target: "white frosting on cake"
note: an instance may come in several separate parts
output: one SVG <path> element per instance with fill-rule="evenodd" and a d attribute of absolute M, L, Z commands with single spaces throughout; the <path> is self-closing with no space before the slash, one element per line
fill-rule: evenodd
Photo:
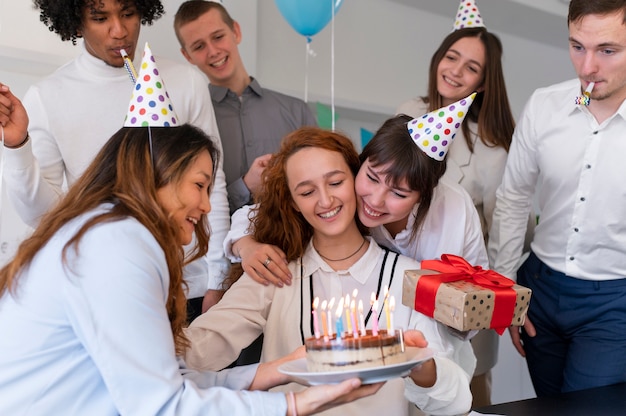
<path fill-rule="evenodd" d="M 336 337 L 327 341 L 322 338 L 317 339 L 311 338 L 306 340 L 307 371 L 314 372 L 343 371 L 375 367 L 405 362 L 404 346 L 401 331 L 396 331 L 395 335 L 388 335 L 384 330 L 375 336 L 368 330 L 367 335 L 356 338 L 349 336 L 338 339 Z"/>

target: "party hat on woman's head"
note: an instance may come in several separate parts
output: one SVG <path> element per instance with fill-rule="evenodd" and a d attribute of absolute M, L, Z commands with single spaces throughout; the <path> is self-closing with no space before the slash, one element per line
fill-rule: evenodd
<path fill-rule="evenodd" d="M 476 92 L 469 96 L 445 107 L 436 110 L 414 119 L 407 123 L 407 127 L 409 134 L 415 143 L 430 157 L 441 162 L 445 157 L 449 147 L 452 142 L 476 95 Z"/>
<path fill-rule="evenodd" d="M 479 27 L 485 27 L 483 20 L 478 9 L 476 5 L 475 0 L 461 0 L 457 13 L 455 23 L 454 21 L 453 31 L 464 28 Z"/>
<path fill-rule="evenodd" d="M 146 42 L 140 69 L 138 74 L 126 117 L 124 123 L 124 127 L 166 127 L 175 126 L 179 123 L 177 117 L 151 51 Z"/>

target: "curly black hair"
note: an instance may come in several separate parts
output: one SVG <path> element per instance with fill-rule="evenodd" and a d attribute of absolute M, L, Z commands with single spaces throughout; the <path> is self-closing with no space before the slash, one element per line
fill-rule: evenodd
<path fill-rule="evenodd" d="M 101 0 L 33 0 L 35 9 L 40 9 L 40 20 L 48 27 L 50 31 L 57 33 L 64 42 L 70 40 L 74 45 L 79 37 L 78 32 L 82 26 L 83 12 L 86 8 L 96 8 L 101 4 Z M 141 18 L 141 25 L 150 25 L 164 14 L 164 9 L 160 0 L 116 0 L 125 6 L 135 6 Z"/>

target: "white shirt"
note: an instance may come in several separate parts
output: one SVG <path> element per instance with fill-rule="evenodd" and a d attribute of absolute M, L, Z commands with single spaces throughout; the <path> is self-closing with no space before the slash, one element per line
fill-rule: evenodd
<path fill-rule="evenodd" d="M 169 276 L 165 256 L 158 243 L 145 227 L 133 218 L 96 225 L 82 237 L 78 260 L 70 248 L 67 267 L 61 262 L 62 250 L 68 240 L 95 213 L 90 213 L 77 218 L 60 230 L 35 257 L 20 279 L 14 296 L 7 292 L 0 300 L 0 415 L 46 415 L 63 414 L 86 415 L 226 415 L 284 415 L 287 407 L 284 394 L 234 391 L 213 386 L 223 386 L 238 390 L 249 386 L 256 372 L 256 366 L 243 367 L 234 372 L 200 373 L 186 369 L 176 357 L 170 324 L 165 306 L 168 294 Z M 104 212 L 110 207 L 106 204 L 95 212 Z"/>
<path fill-rule="evenodd" d="M 204 369 L 221 369 L 236 359 L 240 351 L 263 332 L 264 338 L 261 361 L 269 361 L 283 356 L 303 345 L 301 331 L 305 338 L 312 337 L 310 308 L 314 297 L 322 299 L 340 298 L 358 289 L 358 297 L 368 309 L 371 292 L 377 293 L 384 252 L 371 238 L 370 244 L 366 253 L 348 270 L 335 272 L 318 254 L 310 242 L 301 261 L 293 261 L 288 265 L 294 278 L 291 285 L 280 288 L 260 285 L 245 274 L 227 291 L 223 299 L 208 311 L 193 321 L 187 331 L 192 345 L 185 357 L 190 367 Z M 389 253 L 380 288 L 388 286 L 390 295 L 396 297 L 395 327 L 406 329 L 418 329 L 423 332 L 430 348 L 436 351 L 437 381 L 431 389 L 418 387 L 408 378 L 390 380 L 376 395 L 324 412 L 325 415 L 362 415 L 385 414 L 397 416 L 409 414 L 410 401 L 427 413 L 444 414 L 460 414 L 468 411 L 471 404 L 471 396 L 468 383 L 475 366 L 475 360 L 470 344 L 451 335 L 445 326 L 401 303 L 404 270 L 419 269 L 420 263 L 404 256 L 399 256 L 392 275 L 391 271 L 395 253 Z M 387 328 L 383 314 L 380 327 Z M 299 388 L 290 384 L 286 389 Z M 371 329 L 372 319 L 366 326 Z"/>
<path fill-rule="evenodd" d="M 20 149 L 4 149 L 6 161 L 5 178 L 10 199 L 26 224 L 35 227 L 42 215 L 50 209 L 64 192 L 64 180 L 71 186 L 83 172 L 107 140 L 123 126 L 133 88 L 126 69 L 112 67 L 90 54 L 81 46 L 81 54 L 29 89 L 23 101 L 29 116 L 29 133 L 32 140 Z M 222 147 L 210 97 L 205 79 L 192 67 L 157 57 L 157 64 L 180 122 L 193 124 L 211 136 L 222 153 Z M 229 227 L 229 211 L 224 173 L 221 159 L 211 196 L 212 211 L 209 215 L 212 233 L 207 256 L 189 265 L 184 272 L 189 286 L 189 298 L 203 296 L 207 288 L 218 288 L 228 272 L 229 264 L 223 255 L 222 244 Z"/>
<path fill-rule="evenodd" d="M 623 217 L 626 212 L 626 164 L 623 159 L 626 154 L 626 104 L 622 104 L 616 113 L 600 125 L 585 106 L 576 106 L 573 100 L 581 94 L 579 80 L 572 80 L 536 90 L 527 103 L 516 128 L 502 184 L 497 192 L 497 201 L 489 243 L 490 257 L 495 258 L 494 269 L 514 279 L 516 266 L 521 254 L 527 215 L 536 194 L 540 217 L 531 246 L 534 253 L 551 268 L 576 278 L 592 280 L 608 280 L 626 277 L 626 222 Z"/>
<path fill-rule="evenodd" d="M 470 195 L 478 213 L 486 243 L 488 232 L 491 226 L 493 213 L 495 206 L 497 187 L 500 185 L 506 162 L 508 153 L 502 146 L 487 146 L 479 139 L 477 134 L 472 134 L 473 152 L 469 148 L 462 130 L 459 128 L 454 139 L 450 145 L 446 159 L 447 167 L 444 175 L 450 182 L 459 183 Z M 406 114 L 416 118 L 428 113 L 428 106 L 419 96 L 400 105 L 396 111 L 397 114 Z M 477 132 L 478 128 L 475 122 L 469 122 L 470 131 Z"/>

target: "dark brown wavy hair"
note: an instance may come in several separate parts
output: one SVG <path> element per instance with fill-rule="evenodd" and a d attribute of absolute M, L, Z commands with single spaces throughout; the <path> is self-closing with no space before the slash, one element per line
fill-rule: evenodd
<path fill-rule="evenodd" d="M 478 92 L 463 122 L 461 128 L 469 148 L 473 153 L 473 134 L 477 134 L 481 141 L 486 145 L 492 147 L 502 146 L 508 153 L 510 146 L 515 125 L 514 118 L 511 111 L 502 68 L 502 58 L 503 50 L 501 42 L 497 36 L 483 27 L 476 28 L 464 28 L 451 32 L 443 41 L 431 58 L 429 73 L 428 95 L 422 98 L 424 102 L 428 104 L 428 111 L 434 111 L 444 106 L 442 97 L 439 93 L 437 87 L 437 68 L 452 45 L 462 38 L 475 37 L 481 41 L 485 50 L 484 78 L 482 84 L 484 88 L 483 92 Z M 477 123 L 478 132 L 470 132 L 469 121 Z"/>
<path fill-rule="evenodd" d="M 446 160 L 440 161 L 431 158 L 414 143 L 407 129 L 407 123 L 414 118 L 401 114 L 386 120 L 360 154 L 361 164 L 368 160 L 373 167 L 382 166 L 388 166 L 386 170 L 382 171 L 387 177 L 387 185 L 393 187 L 402 187 L 402 183 L 405 179 L 410 190 L 419 192 L 419 204 L 411 236 L 412 240 L 418 238 L 419 231 L 430 207 L 434 190 L 446 169 Z"/>
<path fill-rule="evenodd" d="M 302 256 L 313 234 L 313 228 L 305 219 L 302 214 L 295 209 L 288 185 L 285 169 L 287 161 L 292 155 L 304 148 L 314 147 L 340 153 L 343 157 L 355 178 L 360 166 L 358 153 L 350 139 L 341 134 L 315 127 L 303 127 L 285 136 L 278 151 L 270 160 L 263 174 L 263 189 L 257 199 L 257 206 L 251 212 L 253 235 L 256 241 L 274 245 L 280 247 L 285 253 L 289 262 Z M 365 236 L 367 229 L 356 219 L 360 230 Z"/>
<path fill-rule="evenodd" d="M 79 248 L 82 237 L 92 228 L 99 224 L 117 221 L 130 217 L 134 218 L 149 230 L 162 248 L 168 265 L 170 282 L 166 307 L 170 321 L 177 353 L 181 353 L 189 343 L 183 332 L 186 321 L 186 311 L 185 284 L 183 278 L 183 265 L 201 257 L 208 251 L 209 231 L 206 216 L 202 216 L 195 227 L 197 244 L 186 259 L 182 246 L 173 242 L 179 241 L 178 228 L 157 200 L 157 190 L 170 183 L 176 184 L 202 151 L 208 151 L 213 161 L 219 160 L 219 153 L 212 140 L 204 133 L 195 127 L 186 124 L 176 127 L 164 127 L 150 128 L 152 139 L 152 155 L 150 149 L 148 128 L 122 128 L 111 137 L 86 170 L 58 204 L 42 218 L 40 224 L 29 238 L 20 245 L 14 259 L 0 270 L 0 298 L 8 291 L 14 294 L 22 272 L 31 262 L 36 255 L 57 232 L 76 217 L 91 211 L 105 203 L 114 204 L 111 210 L 93 217 L 83 225 L 64 247 L 62 258 L 64 266 L 71 268 L 67 258 L 79 256 Z M 45 278 L 45 276 L 26 276 L 30 279 Z M 76 255 L 68 257 L 70 251 Z"/>
<path fill-rule="evenodd" d="M 101 0 L 33 0 L 34 7 L 40 10 L 40 20 L 48 27 L 50 31 L 59 35 L 63 41 L 71 41 L 74 45 L 79 37 L 80 38 L 79 32 L 83 24 L 83 19 L 84 11 L 88 8 L 93 11 L 98 9 L 101 4 Z M 135 6 L 141 18 L 141 25 L 150 25 L 164 15 L 164 9 L 160 0 L 116 0 L 125 7 Z"/>

